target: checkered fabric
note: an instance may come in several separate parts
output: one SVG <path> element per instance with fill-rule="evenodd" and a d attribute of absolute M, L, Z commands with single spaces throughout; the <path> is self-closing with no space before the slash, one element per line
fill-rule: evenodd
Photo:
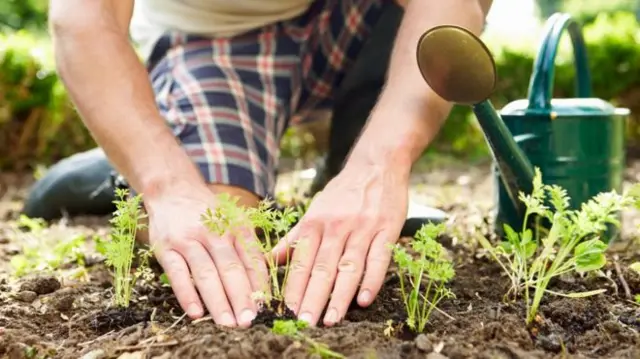
<path fill-rule="evenodd" d="M 304 121 L 311 111 L 331 107 L 332 92 L 339 84 L 355 58 L 383 9 L 383 0 L 316 0 L 307 12 L 291 20 L 273 24 L 249 33 L 230 38 L 207 38 L 175 32 L 167 33 L 156 45 L 149 61 L 148 68 L 158 107 L 170 127 L 207 182 L 234 185 L 247 189 L 262 197 L 274 195 L 280 140 L 285 129 L 294 122 Z"/>

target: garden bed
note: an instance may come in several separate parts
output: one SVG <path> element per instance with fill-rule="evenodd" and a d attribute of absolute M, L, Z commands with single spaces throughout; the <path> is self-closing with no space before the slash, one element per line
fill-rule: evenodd
<path fill-rule="evenodd" d="M 391 267 L 382 292 L 372 306 L 366 309 L 353 305 L 343 323 L 330 329 L 318 328 L 303 330 L 309 337 L 348 357 L 361 358 L 640 358 L 640 307 L 626 294 L 640 294 L 640 276 L 628 268 L 629 263 L 640 259 L 637 247 L 620 241 L 610 249 L 604 277 L 570 275 L 553 281 L 548 288 L 557 291 L 577 291 L 607 289 L 605 294 L 579 299 L 548 296 L 543 299 L 538 318 L 530 329 L 524 324 L 526 313 L 522 301 L 506 302 L 502 299 L 510 283 L 501 269 L 474 240 L 478 234 L 488 236 L 487 220 L 492 198 L 488 165 L 475 168 L 443 167 L 414 177 L 414 193 L 430 204 L 436 204 L 453 214 L 448 235 L 440 238 L 454 264 L 456 274 L 449 287 L 456 297 L 443 300 L 439 306 L 442 312 L 434 312 L 424 334 L 417 336 L 400 335 L 398 330 L 389 331 L 389 319 L 397 323 L 403 319 L 404 307 L 399 290 L 398 279 Z M 128 311 L 107 310 L 112 291 L 110 273 L 89 245 L 84 253 L 86 271 L 78 271 L 76 266 L 64 266 L 51 276 L 25 277 L 16 281 L 7 276 L 7 261 L 20 250 L 7 230 L 9 221 L 0 227 L 0 260 L 4 262 L 0 290 L 0 357 L 25 358 L 57 357 L 64 358 L 154 358 L 305 358 L 310 356 L 306 346 L 289 338 L 272 333 L 268 327 L 260 324 L 246 330 L 225 330 L 206 320 L 192 321 L 185 318 L 169 288 L 159 283 L 139 288 Z M 60 232 L 73 231 L 100 234 L 106 230 L 105 220 L 80 221 L 65 225 L 58 225 Z M 638 215 L 626 214 L 623 234 L 627 240 L 635 235 Z M 16 204 L 7 201 L 20 198 L 20 191 L 5 196 L 5 218 L 14 219 Z M 629 165 L 627 180 L 637 182 L 637 165 Z"/>

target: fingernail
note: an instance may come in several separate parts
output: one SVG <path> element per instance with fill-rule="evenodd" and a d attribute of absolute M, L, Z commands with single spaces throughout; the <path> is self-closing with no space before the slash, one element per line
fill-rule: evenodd
<path fill-rule="evenodd" d="M 331 308 L 327 313 L 325 316 L 325 324 L 330 325 L 332 325 L 336 323 L 337 321 L 337 311 L 335 308 Z"/>
<path fill-rule="evenodd" d="M 369 304 L 371 299 L 371 294 L 369 290 L 364 290 L 359 296 L 359 300 L 361 303 L 362 304 Z"/>
<path fill-rule="evenodd" d="M 232 314 L 228 312 L 224 312 L 221 316 L 220 321 L 218 324 L 225 326 L 233 326 L 235 325 L 235 321 L 233 316 Z"/>
<path fill-rule="evenodd" d="M 306 312 L 304 313 L 303 313 L 299 316 L 299 320 L 307 322 L 310 326 L 311 325 L 312 317 L 310 313 Z"/>
<path fill-rule="evenodd" d="M 254 319 L 256 315 L 252 310 L 248 309 L 247 309 L 243 311 L 240 316 L 240 324 L 250 324 L 253 319 Z"/>
<path fill-rule="evenodd" d="M 186 311 L 188 316 L 192 318 L 196 317 L 200 317 L 203 314 L 200 306 L 194 303 L 193 303 L 188 306 L 187 311 Z"/>

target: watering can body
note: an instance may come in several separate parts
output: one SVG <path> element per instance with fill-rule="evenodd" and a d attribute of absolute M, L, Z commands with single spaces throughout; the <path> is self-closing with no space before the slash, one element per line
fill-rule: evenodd
<path fill-rule="evenodd" d="M 515 141 L 533 166 L 540 168 L 544 184 L 555 184 L 564 188 L 571 199 L 571 208 L 578 209 L 584 203 L 599 193 L 614 190 L 621 193 L 625 163 L 625 129 L 629 110 L 615 107 L 605 101 L 592 97 L 590 77 L 584 43 L 579 26 L 566 14 L 557 13 L 550 17 L 545 27 L 544 36 L 538 52 L 529 86 L 529 98 L 515 101 L 501 109 L 500 115 Z M 569 33 L 573 44 L 576 73 L 576 98 L 552 99 L 554 64 L 558 45 L 565 30 Z M 519 199 L 509 187 L 498 165 L 494 161 L 494 175 L 496 186 L 496 197 L 495 228 L 499 235 L 504 235 L 503 227 L 506 223 L 517 230 L 522 227 L 522 211 L 517 208 Z M 610 240 L 618 232 L 611 226 L 605 239 Z"/>

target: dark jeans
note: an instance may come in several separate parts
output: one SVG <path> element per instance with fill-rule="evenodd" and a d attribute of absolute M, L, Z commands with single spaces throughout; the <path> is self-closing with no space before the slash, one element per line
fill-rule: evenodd
<path fill-rule="evenodd" d="M 320 165 L 317 177 L 312 184 L 311 193 L 317 192 L 340 171 L 349 152 L 363 128 L 383 86 L 393 42 L 404 11 L 392 1 L 388 1 L 384 12 L 354 65 L 335 94 L 328 153 Z M 110 178 L 113 168 L 100 147 L 92 150 L 69 157 L 52 166 L 44 177 L 35 183 L 25 203 L 23 213 L 30 217 L 51 220 L 59 218 L 64 215 L 72 216 L 81 215 L 106 215 L 112 213 L 115 208 L 112 202 L 114 200 L 113 189 Z"/>

